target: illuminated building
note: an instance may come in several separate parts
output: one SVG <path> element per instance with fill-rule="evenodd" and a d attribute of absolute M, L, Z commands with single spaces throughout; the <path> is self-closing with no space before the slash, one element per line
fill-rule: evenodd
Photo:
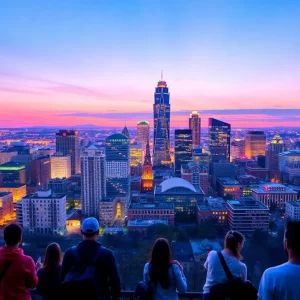
<path fill-rule="evenodd" d="M 3 182 L 6 183 L 19 183 L 26 184 L 26 173 L 25 166 L 24 164 L 10 161 L 4 164 L 0 165 L 0 172 L 2 173 L 3 177 Z"/>
<path fill-rule="evenodd" d="M 17 219 L 22 225 L 24 231 L 28 233 L 45 234 L 64 234 L 66 230 L 66 195 L 62 194 L 57 194 L 51 193 L 51 190 L 43 190 L 36 193 L 28 195 L 18 202 L 17 209 Z"/>
<path fill-rule="evenodd" d="M 207 167 L 204 165 L 200 165 L 195 163 L 195 162 L 191 162 L 187 164 L 183 164 L 181 167 L 181 178 L 193 184 L 198 184 L 206 196 L 208 195 L 209 187 L 209 176 Z"/>
<path fill-rule="evenodd" d="M 190 115 L 189 122 L 189 129 L 192 130 L 192 139 L 193 149 L 194 147 L 198 147 L 200 146 L 201 136 L 201 119 L 197 111 L 193 111 Z"/>
<path fill-rule="evenodd" d="M 134 220 L 128 221 L 127 227 L 129 232 L 137 231 L 142 233 L 147 231 L 147 228 L 154 225 L 159 224 L 168 225 L 168 221 L 166 220 L 158 220 L 150 219 L 152 220 L 147 219 L 149 220 Z"/>
<path fill-rule="evenodd" d="M 92 144 L 81 154 L 81 173 L 82 179 L 81 188 L 81 192 L 82 212 L 85 217 L 94 217 L 99 219 L 99 209 L 100 201 L 104 199 L 106 196 L 105 163 L 105 156 L 104 151 L 100 150 L 99 148 Z"/>
<path fill-rule="evenodd" d="M 0 186 L 0 192 L 5 192 L 12 193 L 13 197 L 13 202 L 15 203 L 19 201 L 24 197 L 26 196 L 26 186 L 25 184 L 15 183 L 6 183 Z"/>
<path fill-rule="evenodd" d="M 199 225 L 206 222 L 211 220 L 215 220 L 216 221 L 218 225 L 227 225 L 228 219 L 228 212 L 226 202 L 223 198 L 214 198 L 208 197 L 204 203 L 198 203 L 196 209 L 197 221 Z"/>
<path fill-rule="evenodd" d="M 129 139 L 122 134 L 114 134 L 106 138 L 105 144 L 106 164 L 106 178 L 107 196 L 113 198 L 117 196 L 127 197 L 129 200 L 130 192 L 130 156 Z"/>
<path fill-rule="evenodd" d="M 274 183 L 270 183 L 272 184 L 265 184 L 262 188 L 254 189 L 252 192 L 252 196 L 254 200 L 257 200 L 269 207 L 273 205 L 277 207 L 277 208 L 284 209 L 286 201 L 290 201 L 297 200 L 297 192 L 293 191 L 293 190 L 283 185 Z"/>
<path fill-rule="evenodd" d="M 285 178 L 284 182 L 289 182 L 287 183 L 293 184 L 296 179 L 300 177 L 300 150 L 291 150 L 279 154 L 279 172 L 280 170 L 282 176 Z"/>
<path fill-rule="evenodd" d="M 17 151 L 0 151 L 0 165 L 6 163 L 10 161 L 18 154 Z"/>
<path fill-rule="evenodd" d="M 181 174 L 181 166 L 182 164 L 186 164 L 192 161 L 192 130 L 186 129 L 176 129 L 175 132 L 175 176 L 180 178 Z"/>
<path fill-rule="evenodd" d="M 136 141 L 140 143 L 142 143 L 144 149 L 145 149 L 148 141 L 150 141 L 150 125 L 148 121 L 139 121 L 137 124 L 137 134 Z"/>
<path fill-rule="evenodd" d="M 167 220 L 167 224 L 170 226 L 174 226 L 175 222 L 175 213 L 174 204 L 172 203 L 161 203 L 155 202 L 153 203 L 131 203 L 131 204 L 128 210 L 128 221 L 141 220 Z"/>
<path fill-rule="evenodd" d="M 71 176 L 71 156 L 69 155 L 60 155 L 56 154 L 56 155 L 51 156 L 51 177 L 52 179 L 57 178 L 70 178 Z"/>
<path fill-rule="evenodd" d="M 238 231 L 246 235 L 251 235 L 254 231 L 259 230 L 265 232 L 269 232 L 269 209 L 262 203 L 250 197 L 246 197 L 238 200 L 233 200 L 227 201 L 228 215 L 228 223 L 231 230 Z"/>
<path fill-rule="evenodd" d="M 149 142 L 147 142 L 146 148 L 146 152 L 144 160 L 143 169 L 142 179 L 141 186 L 141 191 L 144 192 L 152 192 L 154 187 L 153 184 L 153 179 L 154 179 L 153 175 L 151 158 L 150 151 Z"/>
<path fill-rule="evenodd" d="M 1 172 L 0 173 L 0 187 L 3 183 L 3 176 Z"/>
<path fill-rule="evenodd" d="M 242 190 L 241 186 L 237 180 L 231 178 L 221 177 L 217 178 L 216 186 L 216 190 L 219 196 L 222 197 L 233 197 L 230 199 L 240 199 L 238 198 L 242 197 Z"/>
<path fill-rule="evenodd" d="M 300 201 L 287 201 L 286 204 L 285 213 L 286 217 L 294 221 L 300 221 Z"/>
<path fill-rule="evenodd" d="M 101 225 L 109 226 L 113 226 L 114 223 L 116 219 L 123 220 L 124 220 L 125 216 L 125 210 L 126 198 L 124 197 L 119 197 L 111 198 L 107 197 L 100 202 L 100 211 L 99 220 Z"/>
<path fill-rule="evenodd" d="M 123 136 L 124 134 L 130 141 L 130 134 L 128 128 L 125 126 L 122 131 Z"/>
<path fill-rule="evenodd" d="M 274 182 L 280 182 L 280 177 L 281 179 L 279 168 L 279 153 L 282 153 L 284 150 L 284 144 L 282 139 L 279 135 L 275 135 L 270 144 L 267 151 L 266 156 L 266 167 L 269 171 L 269 176 L 271 181 Z"/>
<path fill-rule="evenodd" d="M 217 162 L 225 160 L 229 161 L 230 159 L 230 143 L 231 125 L 222 121 L 213 118 L 209 118 L 208 125 L 209 126 L 208 131 L 209 147 L 210 155 L 211 162 Z"/>
<path fill-rule="evenodd" d="M 245 169 L 245 174 L 254 176 L 255 177 L 265 180 L 266 179 L 268 179 L 269 175 L 269 170 L 266 168 L 264 168 L 256 166 L 246 166 Z"/>
<path fill-rule="evenodd" d="M 72 175 L 80 172 L 80 148 L 78 131 L 72 130 L 59 130 L 59 131 L 56 135 L 56 153 L 60 154 L 61 155 L 70 155 L 71 157 L 71 173 Z"/>
<path fill-rule="evenodd" d="M 245 140 L 243 140 L 239 138 L 235 138 L 231 144 L 231 151 L 230 149 L 231 157 L 231 162 L 235 160 L 233 159 L 241 158 L 245 156 Z"/>
<path fill-rule="evenodd" d="M 50 180 L 51 176 L 51 170 L 50 157 L 48 156 L 42 156 L 36 158 L 32 160 L 32 166 L 31 170 L 32 172 L 31 179 L 31 183 L 36 186 L 43 188 L 46 188 L 49 180 Z"/>
<path fill-rule="evenodd" d="M 171 164 L 170 149 L 170 97 L 169 90 L 166 83 L 162 76 L 160 81 L 159 81 L 155 90 L 153 110 L 154 114 L 154 133 L 153 156 L 153 167 L 170 167 Z"/>
<path fill-rule="evenodd" d="M 37 150 L 36 149 L 36 153 L 41 156 L 51 156 L 55 154 L 55 150 L 54 149 L 46 148 L 42 148 Z"/>
<path fill-rule="evenodd" d="M 264 155 L 265 157 L 266 149 L 266 136 L 264 132 L 262 131 L 250 131 L 246 134 L 245 143 L 245 155 L 250 159 L 259 155 Z"/>
<path fill-rule="evenodd" d="M 13 206 L 13 198 L 12 193 L 8 192 L 0 192 L 0 225 L 2 226 L 7 222 L 12 220 L 13 218 L 13 211 L 14 213 Z"/>
<path fill-rule="evenodd" d="M 72 214 L 72 215 L 67 218 L 66 223 L 66 229 L 68 233 L 75 234 L 79 234 L 81 231 L 81 223 L 83 216 L 76 211 Z"/>
<path fill-rule="evenodd" d="M 199 148 L 194 148 L 192 151 L 192 159 L 195 163 L 200 165 L 204 165 L 207 169 L 209 172 L 210 157 L 209 153 L 203 151 L 203 149 Z"/>
<path fill-rule="evenodd" d="M 130 145 L 130 172 L 131 176 L 141 176 L 142 174 L 142 170 L 143 152 L 143 148 L 141 143 L 135 143 Z"/>
<path fill-rule="evenodd" d="M 65 178 L 61 179 L 55 178 L 57 179 L 51 179 L 48 183 L 48 189 L 51 189 L 53 193 L 62 194 L 67 194 L 68 190 L 68 180 Z"/>
<path fill-rule="evenodd" d="M 176 214 L 179 213 L 195 215 L 196 211 L 196 203 L 203 202 L 204 196 L 203 192 L 198 185 L 194 185 L 187 181 L 181 178 L 174 177 L 163 181 L 160 185 L 156 185 L 154 190 L 155 202 L 169 203 L 167 202 L 173 203 L 175 208 Z"/>

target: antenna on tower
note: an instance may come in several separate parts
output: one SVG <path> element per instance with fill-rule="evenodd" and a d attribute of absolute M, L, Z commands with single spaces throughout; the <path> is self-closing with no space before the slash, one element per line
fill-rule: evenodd
<path fill-rule="evenodd" d="M 161 71 L 161 81 L 163 81 L 163 68 Z"/>

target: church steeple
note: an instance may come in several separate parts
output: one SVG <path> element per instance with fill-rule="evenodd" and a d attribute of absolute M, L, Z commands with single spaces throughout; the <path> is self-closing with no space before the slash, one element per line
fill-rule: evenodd
<path fill-rule="evenodd" d="M 152 192 L 153 190 L 153 178 L 152 165 L 150 151 L 149 141 L 148 139 L 146 147 L 146 151 L 144 159 L 143 170 L 141 186 L 141 191 L 144 192 Z"/>

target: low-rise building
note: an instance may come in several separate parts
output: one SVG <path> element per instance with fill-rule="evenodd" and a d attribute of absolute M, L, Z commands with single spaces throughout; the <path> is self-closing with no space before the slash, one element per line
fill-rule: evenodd
<path fill-rule="evenodd" d="M 158 224 L 168 225 L 168 221 L 166 220 L 153 220 L 150 219 L 146 220 L 134 220 L 128 221 L 127 227 L 128 229 L 128 231 L 138 231 L 142 233 L 146 232 L 147 228 L 150 226 Z"/>
<path fill-rule="evenodd" d="M 13 204 L 13 197 L 12 193 L 6 192 L 0 192 L 0 224 L 1 226 L 5 224 L 7 222 L 12 220 L 13 218 L 13 211 L 14 213 Z"/>
<path fill-rule="evenodd" d="M 289 201 L 287 202 L 286 203 L 286 207 L 285 211 L 287 218 L 292 219 L 290 220 L 300 221 L 300 201 Z"/>
<path fill-rule="evenodd" d="M 160 203 L 156 202 L 154 203 L 131 203 L 128 210 L 128 221 L 135 220 L 147 220 L 151 219 L 156 220 L 167 220 L 168 225 L 170 226 L 174 226 L 175 220 L 175 213 L 174 204 L 172 203 Z"/>
<path fill-rule="evenodd" d="M 125 216 L 125 210 L 126 198 L 124 197 L 106 197 L 106 198 L 100 201 L 99 204 L 100 205 L 99 210 L 99 220 L 101 225 L 109 226 L 113 225 L 116 219 L 124 220 Z"/>
<path fill-rule="evenodd" d="M 25 164 L 11 161 L 4 164 L 0 165 L 0 172 L 2 173 L 3 177 L 3 182 L 6 183 L 19 183 L 26 184 L 26 173 Z"/>
<path fill-rule="evenodd" d="M 81 222 L 83 218 L 82 214 L 77 211 L 76 211 L 72 213 L 67 217 L 66 224 L 66 229 L 68 233 L 72 234 L 76 234 L 80 233 L 81 227 Z"/>
<path fill-rule="evenodd" d="M 246 166 L 245 168 L 245 172 L 247 175 L 251 175 L 260 179 L 265 179 L 269 178 L 269 170 L 267 168 L 263 168 L 258 166 Z"/>
<path fill-rule="evenodd" d="M 291 189 L 281 184 L 271 183 L 263 185 L 264 186 L 260 188 L 256 189 L 253 190 L 252 195 L 253 199 L 261 202 L 265 205 L 269 207 L 272 205 L 276 206 L 277 208 L 284 209 L 286 201 L 290 201 L 297 200 L 297 193 Z"/>
<path fill-rule="evenodd" d="M 63 194 L 67 194 L 68 190 L 68 186 L 69 184 L 67 179 L 66 178 L 62 178 L 62 179 L 57 178 L 55 179 L 51 179 L 48 183 L 48 189 L 51 189 L 53 193 Z"/>
<path fill-rule="evenodd" d="M 13 202 L 15 203 L 19 201 L 24 197 L 26 196 L 26 186 L 25 184 L 15 183 L 6 183 L 0 186 L 0 192 L 7 192 L 12 193 L 13 197 Z"/>
<path fill-rule="evenodd" d="M 221 197 L 225 197 L 232 196 L 232 199 L 239 199 L 242 195 L 242 191 L 241 186 L 237 180 L 231 178 L 223 177 L 217 179 L 216 188 L 216 190 L 219 196 Z"/>
<path fill-rule="evenodd" d="M 50 191 L 52 190 L 41 190 L 36 193 L 25 196 L 22 200 L 18 202 L 17 209 L 17 220 L 19 220 L 23 227 L 24 231 L 29 233 L 44 234 L 64 234 L 66 231 L 66 195 L 62 194 L 55 194 Z"/>
<path fill-rule="evenodd" d="M 267 232 L 269 228 L 269 211 L 268 207 L 263 204 L 259 201 L 255 200 L 250 197 L 246 197 L 238 200 L 233 200 L 227 201 L 228 215 L 228 223 L 231 230 L 239 231 L 247 235 L 251 235 L 254 231 L 258 229 Z"/>
<path fill-rule="evenodd" d="M 227 225 L 228 219 L 228 214 L 226 202 L 223 198 L 210 198 L 212 197 L 205 199 L 204 203 L 201 203 L 197 204 L 197 211 L 196 209 L 197 220 L 198 224 L 205 223 L 203 222 L 214 220 L 218 223 L 216 224 L 223 225 L 221 226 Z"/>

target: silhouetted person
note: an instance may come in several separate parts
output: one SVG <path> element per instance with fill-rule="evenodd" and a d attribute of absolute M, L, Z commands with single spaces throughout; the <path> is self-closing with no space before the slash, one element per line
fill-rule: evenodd
<path fill-rule="evenodd" d="M 63 259 L 61 276 L 62 286 L 70 287 L 67 296 L 64 292 L 64 299 L 87 299 L 91 300 L 96 299 L 109 299 L 118 300 L 120 295 L 120 280 L 114 256 L 112 252 L 99 244 L 96 240 L 99 233 L 99 222 L 94 218 L 88 218 L 83 221 L 81 228 L 83 239 L 77 246 L 67 250 Z M 92 288 L 80 288 L 80 285 L 87 286 L 90 281 L 91 275 L 93 280 Z M 67 298 L 73 292 L 78 290 L 77 294 Z"/>
<path fill-rule="evenodd" d="M 241 262 L 242 257 L 240 253 L 244 243 L 244 236 L 240 233 L 236 231 L 230 231 L 226 234 L 224 244 L 224 248 L 221 252 L 230 271 L 231 271 L 232 275 L 242 279 L 245 283 L 247 279 L 247 268 L 245 264 Z M 206 282 L 203 289 L 204 295 L 202 300 L 209 300 L 210 298 L 209 293 L 212 286 L 222 283 L 225 283 L 228 279 L 216 251 L 211 251 L 208 256 L 204 265 L 207 270 Z"/>
<path fill-rule="evenodd" d="M 35 288 L 37 284 L 38 280 L 36 275 L 35 264 L 31 257 L 24 255 L 23 250 L 18 247 L 22 240 L 22 230 L 20 226 L 16 224 L 9 224 L 4 230 L 4 240 L 6 245 L 0 248 L 0 300 L 30 300 L 31 298 L 29 290 L 31 288 Z"/>
<path fill-rule="evenodd" d="M 289 221 L 286 226 L 284 237 L 284 249 L 288 256 L 288 262 L 278 266 L 267 269 L 264 273 L 261 279 L 258 295 L 261 300 L 300 300 L 300 221 Z"/>
<path fill-rule="evenodd" d="M 44 262 L 45 263 L 41 264 L 40 259 L 36 262 L 38 280 L 38 284 L 36 289 L 38 294 L 42 296 L 44 300 L 56 300 L 60 298 L 60 278 L 62 257 L 62 253 L 60 247 L 57 243 L 51 243 L 46 249 Z"/>
<path fill-rule="evenodd" d="M 178 261 L 173 260 L 171 251 L 169 243 L 166 239 L 160 238 L 154 243 L 151 254 L 150 261 L 145 265 L 144 270 L 144 282 L 148 285 L 152 287 L 153 292 L 152 299 L 156 300 L 165 299 L 174 300 L 178 299 L 177 291 L 182 293 L 186 292 L 187 288 L 186 278 L 185 278 L 182 267 Z"/>

